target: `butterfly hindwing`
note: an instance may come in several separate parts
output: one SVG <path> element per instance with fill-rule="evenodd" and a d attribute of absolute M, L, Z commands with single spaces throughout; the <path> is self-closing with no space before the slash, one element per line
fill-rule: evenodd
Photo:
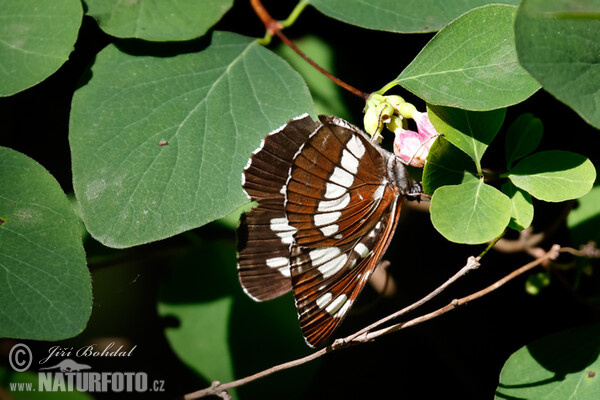
<path fill-rule="evenodd" d="M 390 206 L 389 212 L 365 235 L 351 245 L 334 246 L 315 249 L 295 247 L 292 251 L 292 284 L 302 332 L 308 344 L 312 346 L 318 346 L 323 344 L 344 318 L 378 264 L 393 235 L 400 210 L 400 201 L 398 197 Z"/>
<path fill-rule="evenodd" d="M 249 197 L 258 202 L 258 206 L 243 215 L 238 232 L 238 273 L 241 284 L 247 294 L 254 299 L 260 301 L 271 299 L 288 292 L 291 288 L 290 272 L 289 268 L 290 248 L 296 230 L 288 224 L 284 208 L 284 189 L 294 156 L 310 135 L 319 125 L 306 114 L 291 121 L 279 129 L 266 136 L 252 156 L 242 175 L 242 185 Z"/>

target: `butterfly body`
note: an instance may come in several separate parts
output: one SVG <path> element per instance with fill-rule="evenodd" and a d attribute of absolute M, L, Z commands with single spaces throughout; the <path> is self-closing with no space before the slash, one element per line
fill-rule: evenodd
<path fill-rule="evenodd" d="M 374 144 L 366 134 L 345 121 L 335 117 L 320 116 L 320 122 L 315 122 L 306 114 L 290 121 L 281 128 L 267 135 L 250 159 L 243 173 L 242 185 L 249 197 L 259 205 L 243 215 L 238 234 L 238 269 L 240 281 L 246 293 L 257 301 L 268 300 L 293 290 L 302 332 L 308 344 L 312 346 L 322 345 L 341 322 L 379 262 L 390 242 L 396 227 L 403 197 L 418 195 L 421 186 L 412 180 L 403 164 L 391 153 Z"/>

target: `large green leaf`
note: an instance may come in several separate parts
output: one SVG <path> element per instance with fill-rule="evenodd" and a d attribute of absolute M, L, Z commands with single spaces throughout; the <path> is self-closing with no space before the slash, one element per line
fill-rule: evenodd
<path fill-rule="evenodd" d="M 600 0 L 524 0 L 518 10 L 515 26 L 516 46 L 520 63 L 542 84 L 543 88 L 571 107 L 585 120 L 600 129 Z"/>
<path fill-rule="evenodd" d="M 533 196 L 539 199 L 550 202 L 559 202 L 580 197 L 588 193 L 591 189 L 596 177 L 596 171 L 590 160 L 583 156 L 572 152 L 555 150 L 536 153 L 521 160 L 514 168 L 509 171 L 508 178 L 518 187 L 528 192 Z"/>
<path fill-rule="evenodd" d="M 496 399 L 541 399 L 552 400 L 575 399 L 596 399 L 600 397 L 600 325 L 596 324 L 561 332 L 538 340 L 520 349 L 511 355 L 505 364 L 500 375 L 500 379 L 496 393 Z"/>
<path fill-rule="evenodd" d="M 56 0 L 50 1 L 28 0 L 0 0 L 0 96 L 8 96 L 30 87 L 42 81 L 55 72 L 66 61 L 74 46 L 82 19 L 83 12 L 80 0 Z"/>
<path fill-rule="evenodd" d="M 448 0 L 441 2 L 437 0 L 372 0 L 368 1 L 356 0 L 309 0 L 309 2 L 326 15 L 348 23 L 371 29 L 406 33 L 415 32 L 430 32 L 439 30 L 451 21 L 471 9 L 491 3 L 517 5 L 520 0 L 501 0 L 497 1 L 483 0 Z"/>
<path fill-rule="evenodd" d="M 247 38 L 232 33 L 216 32 L 209 47 L 200 52 L 168 58 L 127 55 L 111 45 L 99 53 L 92 69 L 92 77 L 88 84 L 77 91 L 73 100 L 70 125 L 70 138 L 74 189 L 81 207 L 81 214 L 90 234 L 109 247 L 125 247 L 162 239 L 199 226 L 228 214 L 249 201 L 241 188 L 241 172 L 251 153 L 266 134 L 293 117 L 313 110 L 311 98 L 301 77 L 276 55 Z"/>
<path fill-rule="evenodd" d="M 0 147 L 0 337 L 7 337 L 46 340 L 57 340 L 74 336 L 83 330 L 90 316 L 92 303 L 90 274 L 87 269 L 77 218 L 67 198 L 54 178 L 41 166 L 26 156 L 8 148 Z"/>
<path fill-rule="evenodd" d="M 423 183 L 424 193 L 433 194 L 437 188 L 446 185 L 457 185 L 462 183 L 478 181 L 477 174 L 474 163 L 464 152 L 460 150 L 443 137 L 438 137 L 431 147 L 423 172 Z"/>
<path fill-rule="evenodd" d="M 513 25 L 516 8 L 511 6 L 497 5 L 489 5 L 472 10 L 451 23 L 439 32 L 393 82 L 404 87 L 429 103 L 465 109 L 482 111 L 500 108 L 518 103 L 526 99 L 539 89 L 539 84 L 518 64 L 514 41 Z"/>
<path fill-rule="evenodd" d="M 447 107 L 435 106 L 428 106 L 428 115 L 432 123 L 438 132 L 444 135 L 447 140 L 463 151 L 472 158 L 479 172 L 481 172 L 481 160 L 485 151 L 495 137 L 503 123 L 506 112 L 506 109 L 495 110 L 486 112 L 476 112 Z"/>
<path fill-rule="evenodd" d="M 87 14 L 95 18 L 102 30 L 114 36 L 124 38 L 138 38 L 153 41 L 175 41 L 188 40 L 204 35 L 232 6 L 233 0 L 155 0 L 133 1 L 98 0 L 86 0 Z"/>
<path fill-rule="evenodd" d="M 431 205 L 430 209 L 432 222 L 435 228 L 447 239 L 458 243 L 477 244 L 489 241 L 500 235 L 509 223 L 511 216 L 511 202 L 508 197 L 496 189 L 480 180 L 478 181 L 440 187 L 434 193 L 431 199 Z"/>

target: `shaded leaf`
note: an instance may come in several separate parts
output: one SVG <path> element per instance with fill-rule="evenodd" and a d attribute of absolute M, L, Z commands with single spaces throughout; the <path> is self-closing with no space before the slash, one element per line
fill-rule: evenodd
<path fill-rule="evenodd" d="M 424 193 L 433 194 L 437 188 L 446 185 L 456 185 L 469 182 L 477 182 L 479 179 L 473 161 L 462 151 L 453 145 L 443 137 L 438 137 L 432 145 L 423 172 L 423 183 Z"/>
<path fill-rule="evenodd" d="M 444 135 L 447 140 L 463 151 L 473 159 L 478 171 L 481 171 L 481 160 L 484 153 L 498 132 L 504 120 L 506 109 L 497 110 L 485 112 L 477 112 L 447 107 L 429 105 L 428 108 L 428 114 L 431 121 L 438 132 Z"/>
<path fill-rule="evenodd" d="M 543 338 L 523 347 L 511 355 L 504 365 L 500 375 L 500 380 L 496 393 L 496 399 L 518 398 L 523 399 L 537 399 L 560 400 L 569 398 L 576 399 L 594 399 L 600 395 L 600 361 L 598 357 L 600 352 L 600 325 L 596 324 L 565 331 Z"/>
<path fill-rule="evenodd" d="M 497 5 L 490 5 L 475 9 L 457 19 L 440 31 L 422 50 L 417 56 L 400 74 L 393 82 L 412 92 L 429 103 L 471 110 L 483 111 L 501 108 L 518 103 L 526 99 L 538 90 L 540 86 L 518 63 L 514 42 L 513 24 L 516 8 L 511 6 Z"/>
<path fill-rule="evenodd" d="M 243 292 L 236 275 L 235 247 L 223 242 L 201 242 L 198 246 L 180 257 L 171 265 L 169 278 L 160 286 L 158 312 L 161 316 L 177 320 L 177 326 L 166 328 L 165 334 L 172 349 L 183 362 L 210 382 L 214 380 L 225 382 L 248 375 L 262 369 L 308 354 L 310 350 L 305 344 L 301 334 L 292 297 L 288 296 L 262 303 L 253 302 Z M 253 387 L 236 389 L 240 392 L 257 392 L 251 398 L 259 397 L 280 398 L 284 395 L 290 398 L 289 386 L 305 386 L 312 377 L 319 363 L 312 363 L 288 374 L 279 374 Z M 236 390 L 231 393 L 236 396 Z"/>
<path fill-rule="evenodd" d="M 581 197 L 590 191 L 596 177 L 596 171 L 591 161 L 582 155 L 566 151 L 554 150 L 535 153 L 521 160 L 509 173 L 508 177 L 514 185 L 526 191 L 538 199 L 550 202 L 558 202 Z"/>
<path fill-rule="evenodd" d="M 478 182 L 472 182 L 440 187 L 434 193 L 431 199 L 431 219 L 434 226 L 448 240 L 459 243 L 475 244 L 484 243 L 493 239 L 500 235 L 509 223 L 511 215 L 511 201 L 505 194 L 479 180 Z"/>
<path fill-rule="evenodd" d="M 509 224 L 510 228 L 520 231 L 530 226 L 533 220 L 534 212 L 531 196 L 526 192 L 516 187 L 509 181 L 502 185 L 502 192 L 508 196 L 511 201 L 512 208 L 511 215 L 511 220 Z"/>
<path fill-rule="evenodd" d="M 540 119 L 536 118 L 531 114 L 522 114 L 510 125 L 507 131 L 505 146 L 506 164 L 509 169 L 512 167 L 513 162 L 533 152 L 538 146 L 541 141 L 543 134 L 543 125 Z"/>
<path fill-rule="evenodd" d="M 295 116 L 314 111 L 310 96 L 302 78 L 280 58 L 248 38 L 230 33 L 216 32 L 209 47 L 200 52 L 167 58 L 127 55 L 111 45 L 100 52 L 96 58 L 90 82 L 75 93 L 72 105 L 69 140 L 71 146 L 74 190 L 81 207 L 81 215 L 90 233 L 105 245 L 112 247 L 126 247 L 161 239 L 192 229 L 228 214 L 249 201 L 241 187 L 241 172 L 252 151 L 258 147 L 262 138 Z"/>
<path fill-rule="evenodd" d="M 577 205 L 569 214 L 567 218 L 567 227 L 569 228 L 572 239 L 575 245 L 580 245 L 592 240 L 600 244 L 600 218 L 600 186 L 594 186 L 589 193 L 577 200 Z"/>
<path fill-rule="evenodd" d="M 439 30 L 454 19 L 471 9 L 491 3 L 517 5 L 520 0 L 501 0 L 497 1 L 483 0 L 445 0 L 442 7 L 439 0 L 372 0 L 368 1 L 352 0 L 309 0 L 319 11 L 333 18 L 352 24 L 371 29 L 405 33 L 430 32 Z"/>
<path fill-rule="evenodd" d="M 232 6 L 234 0 L 172 0 L 150 1 L 126 1 L 116 2 L 112 0 L 86 0 L 87 14 L 95 18 L 102 30 L 111 35 L 122 38 L 137 38 L 152 41 L 179 41 L 192 39 L 204 35 Z"/>
<path fill-rule="evenodd" d="M 600 20 L 600 0 L 523 0 L 518 10 L 515 23 L 516 47 L 520 63 L 526 69 L 542 84 L 544 89 L 569 106 L 591 125 L 600 128 Z"/>
<path fill-rule="evenodd" d="M 40 165 L 25 155 L 4 147 L 0 147 L 0 221 L 0 270 L 0 337 L 21 338 L 43 340 L 57 340 L 74 336 L 84 329 L 91 313 L 92 301 L 90 274 L 87 269 L 78 220 L 66 196 L 54 178 Z"/>
<path fill-rule="evenodd" d="M 77 0 L 55 0 L 51 1 L 27 0 L 14 1 L 10 0 L 0 0 L 1 19 L 0 28 L 0 96 L 8 96 L 30 87 L 42 81 L 59 69 L 67 59 L 74 48 L 83 14 L 81 2 Z"/>

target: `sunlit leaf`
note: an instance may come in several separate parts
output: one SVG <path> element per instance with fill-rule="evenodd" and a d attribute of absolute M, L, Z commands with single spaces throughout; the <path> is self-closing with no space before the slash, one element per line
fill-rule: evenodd
<path fill-rule="evenodd" d="M 301 77 L 280 58 L 248 38 L 231 33 L 215 32 L 210 45 L 204 51 L 170 57 L 131 56 L 110 45 L 97 55 L 89 83 L 75 93 L 72 106 L 69 137 L 72 153 L 73 184 L 86 227 L 95 238 L 110 247 L 125 247 L 162 239 L 199 226 L 229 214 L 249 201 L 241 187 L 241 172 L 250 155 L 259 145 L 262 138 L 295 116 L 314 112 L 310 95 Z"/>
<path fill-rule="evenodd" d="M 509 173 L 508 177 L 514 185 L 526 191 L 538 199 L 551 202 L 559 202 L 580 197 L 589 192 L 596 178 L 596 171 L 590 160 L 581 155 L 566 151 L 553 150 L 536 153 L 521 160 Z"/>
<path fill-rule="evenodd" d="M 478 182 L 471 182 L 440 187 L 434 193 L 431 199 L 431 219 L 434 226 L 441 234 L 449 240 L 459 243 L 475 244 L 487 242 L 495 238 L 501 234 L 509 222 L 511 215 L 511 201 L 505 194 L 479 180 Z"/>
<path fill-rule="evenodd" d="M 470 110 L 483 111 L 501 108 L 518 103 L 526 99 L 538 90 L 540 86 L 518 63 L 515 47 L 513 26 L 516 7 L 501 5 L 489 5 L 471 11 L 454 21 L 439 32 L 393 82 L 397 83 L 431 104 L 443 105 Z"/>

